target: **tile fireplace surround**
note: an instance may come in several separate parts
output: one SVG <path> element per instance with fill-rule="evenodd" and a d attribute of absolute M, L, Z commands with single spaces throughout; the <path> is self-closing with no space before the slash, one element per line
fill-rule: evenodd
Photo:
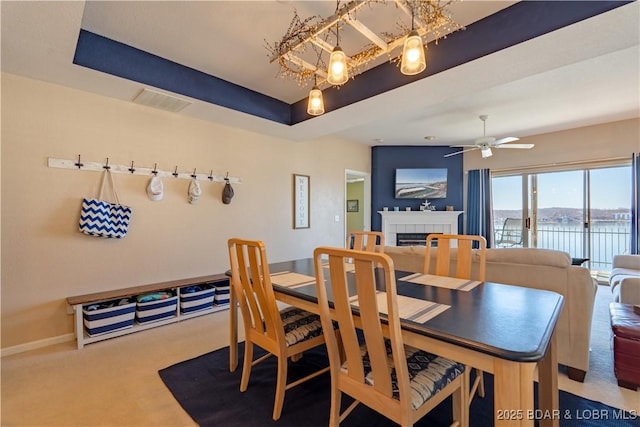
<path fill-rule="evenodd" d="M 458 234 L 458 217 L 464 211 L 377 211 L 382 217 L 382 230 L 385 240 L 385 245 L 390 246 L 396 246 L 396 241 L 397 233 L 433 233 Z"/>

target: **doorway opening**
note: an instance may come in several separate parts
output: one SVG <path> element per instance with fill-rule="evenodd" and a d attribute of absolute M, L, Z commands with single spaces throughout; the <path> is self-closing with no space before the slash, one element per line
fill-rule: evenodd
<path fill-rule="evenodd" d="M 371 183 L 370 174 L 366 172 L 345 169 L 345 180 L 344 219 L 344 240 L 346 241 L 347 233 L 351 231 L 371 231 Z"/>

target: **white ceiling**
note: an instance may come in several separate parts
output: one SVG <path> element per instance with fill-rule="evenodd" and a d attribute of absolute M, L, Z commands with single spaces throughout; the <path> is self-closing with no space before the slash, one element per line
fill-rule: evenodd
<path fill-rule="evenodd" d="M 178 114 L 194 117 L 298 141 L 330 136 L 352 139 L 369 145 L 445 145 L 470 142 L 483 134 L 479 114 L 488 114 L 487 134 L 500 138 L 506 136 L 526 136 L 630 118 L 640 117 L 640 6 L 635 2 L 405 86 L 292 126 L 283 125 L 197 100 Z M 72 64 L 79 31 L 82 28 L 290 103 L 305 98 L 309 88 L 299 88 L 294 81 L 278 78 L 278 65 L 269 61 L 265 42 L 274 43 L 284 34 L 296 8 L 302 18 L 312 15 L 330 16 L 336 7 L 334 1 L 105 1 L 17 2 L 2 0 L 1 5 L 2 23 L 2 71 L 130 101 L 141 91 L 141 84 Z M 453 6 L 455 21 L 465 26 L 516 2 L 467 0 Z M 426 141 L 423 136 L 434 135 L 434 140 Z M 347 41 L 340 44 L 348 51 Z"/>

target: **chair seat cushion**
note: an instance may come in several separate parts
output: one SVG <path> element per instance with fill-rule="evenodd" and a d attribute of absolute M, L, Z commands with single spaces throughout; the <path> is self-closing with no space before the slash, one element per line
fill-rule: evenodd
<path fill-rule="evenodd" d="M 284 327 L 286 343 L 288 347 L 321 335 L 322 335 L 322 327 L 319 315 L 314 314 L 305 310 L 293 307 L 288 307 L 280 311 L 282 322 Z"/>
<path fill-rule="evenodd" d="M 411 399 L 413 409 L 417 409 L 465 371 L 465 365 L 456 362 L 446 358 L 442 357 L 405 345 L 405 355 L 410 379 Z M 399 391 L 397 387 L 397 379 L 392 356 L 390 341 L 386 339 L 387 362 L 391 372 L 393 391 L 393 397 L 399 400 Z M 365 373 L 365 380 L 368 384 L 373 385 L 373 378 L 367 350 L 365 344 L 361 348 Z M 347 369 L 344 363 L 343 369 Z"/>

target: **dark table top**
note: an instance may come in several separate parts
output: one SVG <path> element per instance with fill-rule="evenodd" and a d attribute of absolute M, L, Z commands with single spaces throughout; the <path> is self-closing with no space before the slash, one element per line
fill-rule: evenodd
<path fill-rule="evenodd" d="M 488 282 L 484 282 L 468 292 L 406 282 L 401 278 L 414 273 L 396 271 L 397 294 L 444 304 L 451 306 L 446 311 L 423 323 L 417 323 L 403 320 L 403 328 L 420 334 L 501 358 L 521 362 L 537 362 L 544 357 L 563 305 L 563 296 L 555 292 Z M 312 258 L 270 264 L 270 273 L 290 271 L 311 276 L 316 276 Z M 317 297 L 315 284 L 302 287 L 290 288 L 274 285 L 274 289 L 278 292 L 312 302 L 317 302 Z"/>

